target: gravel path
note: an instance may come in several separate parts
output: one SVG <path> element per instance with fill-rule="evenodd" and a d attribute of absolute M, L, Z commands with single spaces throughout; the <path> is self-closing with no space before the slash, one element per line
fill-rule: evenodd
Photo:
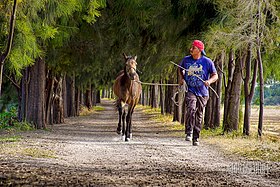
<path fill-rule="evenodd" d="M 21 133 L 23 139 L 19 142 L 2 143 L 0 147 L 0 186 L 263 186 L 280 186 L 280 163 L 250 161 L 239 158 L 227 158 L 217 149 L 212 147 L 202 140 L 200 147 L 193 146 L 182 138 L 175 135 L 172 130 L 167 129 L 166 124 L 162 124 L 151 121 L 150 117 L 137 108 L 133 116 L 133 136 L 131 142 L 124 142 L 116 132 L 118 113 L 114 110 L 112 101 L 102 100 L 102 106 L 106 109 L 90 116 L 83 116 L 67 119 L 65 124 L 54 125 L 50 131 L 40 131 Z M 46 151 L 47 156 L 30 157 L 25 150 L 40 150 Z"/>

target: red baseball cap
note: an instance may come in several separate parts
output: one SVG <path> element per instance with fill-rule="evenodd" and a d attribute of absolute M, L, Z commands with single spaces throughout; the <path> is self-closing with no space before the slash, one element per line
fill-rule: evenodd
<path fill-rule="evenodd" d="M 201 52 L 203 55 L 207 55 L 206 54 L 204 50 L 204 45 L 202 41 L 198 40 L 194 40 L 192 44 L 192 45 L 197 47 Z"/>

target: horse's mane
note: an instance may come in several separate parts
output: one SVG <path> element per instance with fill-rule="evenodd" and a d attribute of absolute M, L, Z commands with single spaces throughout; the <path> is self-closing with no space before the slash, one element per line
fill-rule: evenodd
<path fill-rule="evenodd" d="M 121 70 L 117 75 L 118 78 L 119 76 L 124 74 L 124 70 Z"/>

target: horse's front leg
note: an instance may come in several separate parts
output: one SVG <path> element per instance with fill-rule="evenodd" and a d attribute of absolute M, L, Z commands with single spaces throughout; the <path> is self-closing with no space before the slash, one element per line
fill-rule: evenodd
<path fill-rule="evenodd" d="M 126 115 L 125 108 L 123 108 L 122 117 L 122 136 L 124 141 L 125 137 L 125 131 L 126 133 L 125 124 L 125 119 Z"/>
<path fill-rule="evenodd" d="M 117 129 L 117 133 L 120 134 L 121 134 L 121 125 L 123 113 L 123 108 L 120 104 L 118 107 L 119 116 L 119 120 Z"/>
<path fill-rule="evenodd" d="M 127 122 L 126 127 L 127 127 L 126 130 L 126 136 L 125 141 L 129 141 L 132 137 L 132 129 L 131 131 L 132 123 L 132 116 L 135 106 L 134 104 L 133 106 L 129 106 L 128 111 L 128 113 L 126 119 L 126 124 Z"/>

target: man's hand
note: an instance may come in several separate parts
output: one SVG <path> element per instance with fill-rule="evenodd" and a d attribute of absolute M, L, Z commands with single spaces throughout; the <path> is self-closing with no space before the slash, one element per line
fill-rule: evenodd
<path fill-rule="evenodd" d="M 211 83 L 209 82 L 211 81 L 208 80 L 204 81 L 205 86 L 208 87 L 209 87 Z"/>
<path fill-rule="evenodd" d="M 218 77 L 217 73 L 213 73 L 210 78 L 211 79 L 209 79 L 205 81 L 204 82 L 205 86 L 209 87 L 211 83 L 214 83 L 217 79 L 218 81 Z"/>
<path fill-rule="evenodd" d="M 178 83 L 179 85 L 183 85 L 184 83 L 184 79 L 179 79 Z"/>

